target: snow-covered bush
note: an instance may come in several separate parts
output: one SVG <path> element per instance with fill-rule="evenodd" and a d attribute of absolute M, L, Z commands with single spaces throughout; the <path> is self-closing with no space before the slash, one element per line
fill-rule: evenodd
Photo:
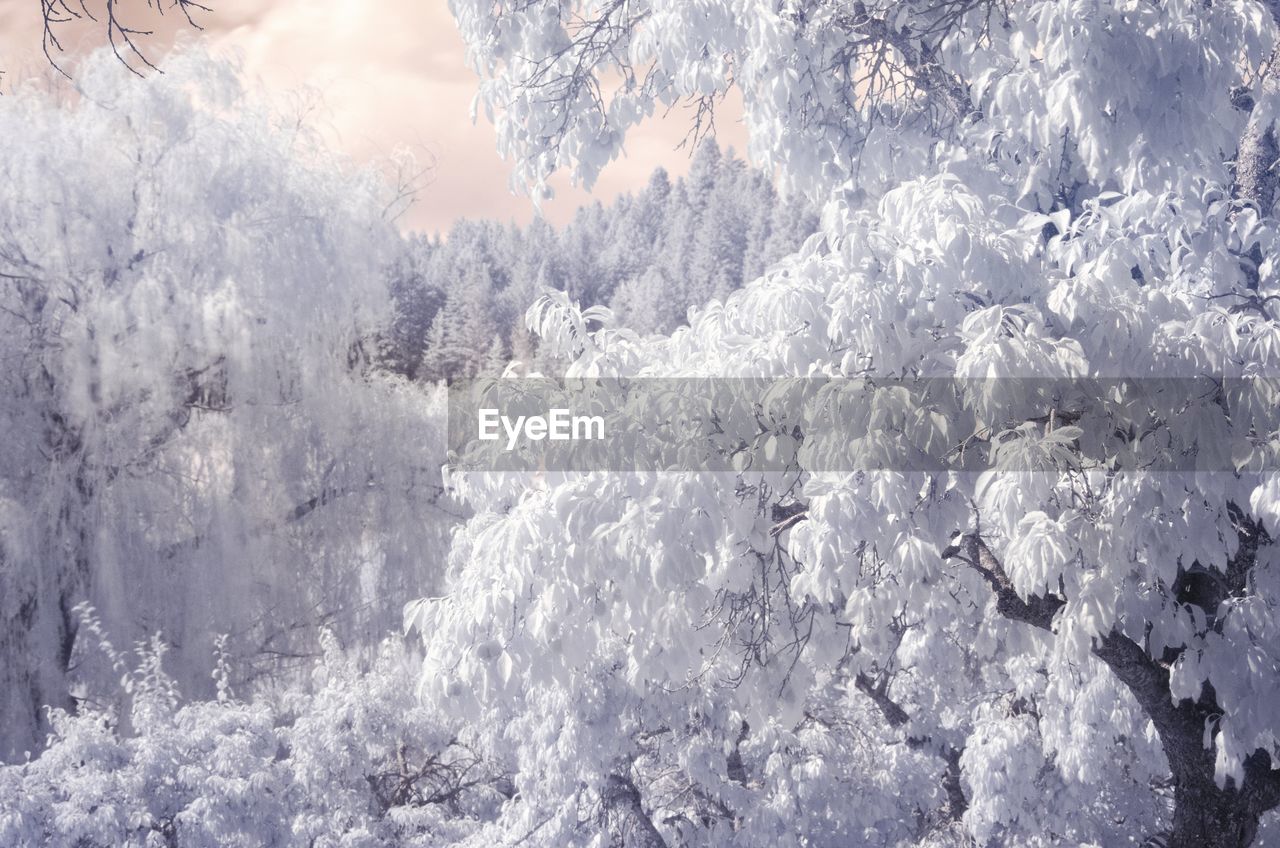
<path fill-rule="evenodd" d="M 451 846 L 494 816 L 511 788 L 502 770 L 479 752 L 462 723 L 418 702 L 413 695 L 414 664 L 395 640 L 386 642 L 365 670 L 326 634 L 324 658 L 314 666 L 314 690 L 296 689 L 282 694 L 277 703 L 245 703 L 229 698 L 178 705 L 176 684 L 164 671 L 164 641 L 154 636 L 129 657 L 110 650 L 123 674 L 120 691 L 97 693 L 74 715 L 54 709 L 48 747 L 40 757 L 23 764 L 0 767 L 0 844 L 17 848 L 60 846 L 107 848 L 170 846 L 258 848 L 263 845 L 359 848 Z M 121 714 L 97 703 L 112 695 L 128 695 L 130 734 L 121 733 Z"/>

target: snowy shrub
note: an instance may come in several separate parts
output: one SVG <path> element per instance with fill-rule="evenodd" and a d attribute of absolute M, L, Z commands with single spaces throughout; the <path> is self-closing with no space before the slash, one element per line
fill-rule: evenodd
<path fill-rule="evenodd" d="M 54 709 L 48 746 L 40 758 L 0 768 L 0 844 L 21 848 L 52 845 L 97 848 L 171 846 L 214 848 L 221 846 L 441 846 L 454 844 L 495 815 L 512 791 L 506 774 L 476 748 L 463 724 L 419 703 L 413 694 L 413 661 L 394 640 L 386 642 L 365 670 L 328 635 L 323 659 L 315 665 L 313 686 L 284 693 L 276 704 L 205 700 L 179 705 L 175 682 L 164 672 L 164 643 L 158 636 L 142 644 L 133 656 L 116 656 L 125 673 L 119 691 L 86 699 L 78 715 Z M 92 705 L 110 694 L 128 697 L 132 733 L 124 734 L 118 712 Z"/>

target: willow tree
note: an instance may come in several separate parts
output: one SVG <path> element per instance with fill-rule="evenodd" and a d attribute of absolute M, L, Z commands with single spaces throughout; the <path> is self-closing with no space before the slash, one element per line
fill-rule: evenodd
<path fill-rule="evenodd" d="M 94 664 L 78 661 L 79 604 L 95 603 L 117 644 L 159 631 L 177 647 L 175 672 L 190 695 L 208 694 L 214 635 L 228 633 L 245 675 L 274 671 L 315 649 L 316 624 L 326 623 L 352 640 L 398 613 L 398 593 L 421 591 L 441 524 L 433 519 L 432 408 L 428 395 L 374 373 L 365 352 L 390 313 L 385 279 L 403 244 L 384 212 L 388 197 L 379 178 L 326 152 L 309 133 L 242 90 L 233 67 L 194 53 L 171 57 L 164 74 L 138 78 L 107 54 L 91 59 L 74 100 L 26 88 L 0 101 L 0 125 L 8 142 L 0 194 L 0 621 L 0 753 L 7 757 L 40 750 L 45 706 L 72 706 L 69 672 L 85 675 Z M 393 537 L 370 528 L 402 526 Z"/>

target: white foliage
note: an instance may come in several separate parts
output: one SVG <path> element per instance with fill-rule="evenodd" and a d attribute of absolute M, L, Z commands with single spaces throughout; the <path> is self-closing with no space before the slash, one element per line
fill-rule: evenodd
<path fill-rule="evenodd" d="M 191 660 L 176 664 L 186 691 L 213 695 L 206 672 L 215 633 L 233 633 L 232 650 L 264 661 L 256 673 L 272 672 L 278 657 L 306 651 L 317 620 L 338 615 L 337 625 L 374 642 L 393 623 L 405 593 L 425 590 L 446 528 L 437 516 L 440 404 L 427 391 L 378 375 L 367 366 L 375 334 L 388 317 L 386 273 L 403 243 L 383 213 L 388 192 L 376 176 L 326 152 L 304 128 L 243 90 L 234 67 L 195 52 L 173 56 L 164 73 L 138 79 L 107 53 L 84 65 L 82 91 L 67 103 L 32 86 L 0 100 L 0 127 L 8 141 L 0 178 L 0 418 L 0 523 L 4 568 L 0 570 L 0 648 L 7 659 L 0 671 L 6 757 L 34 746 L 39 704 L 68 705 L 65 672 L 74 635 L 73 605 L 89 598 L 126 642 L 159 629 Z"/>
<path fill-rule="evenodd" d="M 1114 844 L 1156 827 L 1165 813 L 1149 782 L 1165 768 L 1144 714 L 1089 655 L 1095 640 L 1116 632 L 1152 652 L 1177 651 L 1170 696 L 1190 696 L 1211 682 L 1226 713 L 1213 732 L 1220 784 L 1240 776 L 1243 757 L 1259 747 L 1280 762 L 1272 613 L 1280 599 L 1266 569 L 1276 549 L 1256 528 L 1274 529 L 1274 479 L 1255 472 L 1278 431 L 1275 405 L 1231 401 L 1223 383 L 1160 390 L 1159 378 L 1280 376 L 1275 317 L 1246 303 L 1280 293 L 1274 262 L 1263 263 L 1251 293 L 1246 253 L 1276 244 L 1276 223 L 1231 200 L 1229 161 L 1248 118 L 1226 95 L 1235 86 L 1258 88 L 1255 70 L 1275 43 L 1275 28 L 1258 4 L 1035 2 L 993 9 L 970 5 L 939 30 L 930 4 L 858 4 L 870 22 L 847 26 L 848 3 L 498 3 L 458 0 L 453 5 L 504 153 L 516 157 L 516 179 L 539 191 L 556 168 L 569 167 L 588 183 L 621 148 L 628 129 L 654 109 L 736 85 L 743 95 L 753 154 L 789 184 L 828 198 L 822 233 L 746 288 L 691 312 L 688 324 L 663 339 L 592 330 L 567 301 L 542 302 L 531 325 L 577 357 L 570 374 L 626 377 L 849 377 L 802 412 L 749 383 L 713 411 L 724 421 L 760 423 L 755 450 L 796 458 L 787 474 L 753 473 L 748 449 L 738 474 L 553 474 L 458 481 L 478 514 L 457 536 L 447 595 L 413 613 L 427 649 L 423 691 L 523 728 L 512 744 L 521 766 L 558 777 L 512 816 L 555 821 L 545 845 L 583 834 L 608 764 L 644 785 L 660 829 L 673 838 L 701 814 L 700 844 L 778 844 L 754 813 L 803 797 L 782 820 L 829 810 L 823 842 L 898 843 L 876 804 L 856 805 L 835 774 L 852 762 L 876 763 L 863 779 L 889 778 L 906 737 L 962 748 L 970 837 L 1010 844 Z M 817 722 L 833 686 L 849 695 L 828 732 L 839 751 L 785 775 L 796 749 L 774 750 L 732 788 L 696 777 L 677 747 L 708 733 L 726 753 L 788 737 Z M 981 532 L 1022 599 L 1050 593 L 1063 599 L 1047 634 L 1006 620 L 980 572 L 942 554 L 956 532 Z M 963 468 L 943 474 L 831 473 L 835 459 L 885 457 L 887 432 L 963 450 Z M 869 61 L 877 23 L 902 37 L 886 55 L 904 61 L 929 38 L 938 61 L 878 101 L 841 71 Z M 1196 567 L 1223 576 L 1251 532 L 1259 545 L 1252 582 L 1218 609 L 1173 598 L 1175 581 Z M 906 408 L 875 381 L 934 376 L 967 378 L 966 390 L 929 397 L 937 416 L 908 422 Z M 1029 391 L 1016 378 L 1093 379 L 1144 378 L 1143 386 L 1063 398 Z M 910 725 L 896 732 L 868 714 L 858 672 L 893 682 L 880 692 L 905 705 Z M 821 408 L 856 429 L 840 442 L 809 431 L 797 448 L 776 438 Z M 658 806 L 664 779 L 696 782 L 722 812 Z M 945 813 L 936 770 L 917 785 L 920 810 Z M 971 112 L 946 119 L 948 104 L 968 96 Z M 629 85 L 624 57 L 648 75 Z M 963 95 L 947 91 L 934 72 L 963 84 Z M 649 760 L 654 737 L 671 761 Z M 904 767 L 940 769 L 937 755 Z M 774 522 L 800 503 L 803 519 Z"/>

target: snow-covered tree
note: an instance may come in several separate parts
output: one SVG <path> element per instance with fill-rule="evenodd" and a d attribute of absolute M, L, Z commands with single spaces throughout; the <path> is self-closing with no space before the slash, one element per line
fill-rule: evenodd
<path fill-rule="evenodd" d="M 667 330 L 679 325 L 683 316 L 680 312 L 680 301 L 671 293 L 678 290 L 674 282 L 669 282 L 659 268 L 651 267 L 640 276 L 626 280 L 615 294 L 609 307 L 622 318 L 630 329 L 643 334 Z"/>
<path fill-rule="evenodd" d="M 810 203 L 779 203 L 771 181 L 731 153 L 723 157 L 712 139 L 700 146 L 688 176 L 672 187 L 668 173 L 659 167 L 641 192 L 621 196 L 608 206 L 598 202 L 579 209 L 570 225 L 558 231 L 540 217 L 523 230 L 491 221 L 459 220 L 444 240 L 411 237 L 406 256 L 393 272 L 391 288 L 395 317 L 379 344 L 380 364 L 398 373 L 425 380 L 464 379 L 475 376 L 490 348 L 494 332 L 528 366 L 537 352 L 525 349 L 523 314 L 544 288 L 563 289 L 585 305 L 609 304 L 629 326 L 669 331 L 683 322 L 688 307 L 742 286 L 748 269 L 758 271 L 795 249 L 818 228 Z"/>
<path fill-rule="evenodd" d="M 129 640 L 160 629 L 184 652 L 176 668 L 188 695 L 209 694 L 206 658 L 216 633 L 230 633 L 232 650 L 252 659 L 245 672 L 273 672 L 310 654 L 320 622 L 351 640 L 374 633 L 370 646 L 398 619 L 403 593 L 429 590 L 432 552 L 442 550 L 447 523 L 433 519 L 439 480 L 439 404 L 426 392 L 370 370 L 373 341 L 390 316 L 387 280 L 403 246 L 384 214 L 385 193 L 378 178 L 325 152 L 305 130 L 244 93 L 232 67 L 194 53 L 171 58 L 166 73 L 139 79 L 106 53 L 89 60 L 74 100 L 27 89 L 0 99 L 0 119 L 7 151 L 0 169 L 0 546 L 0 753 L 6 758 L 40 750 L 43 709 L 74 706 L 68 678 L 77 648 L 76 604 L 92 599 L 111 628 Z"/>
<path fill-rule="evenodd" d="M 777 168 L 785 186 L 826 201 L 821 234 L 746 288 L 697 311 L 671 336 L 642 338 L 557 295 L 530 310 L 530 326 L 572 363 L 569 376 L 686 377 L 691 410 L 708 378 L 823 377 L 844 425 L 837 440 L 813 423 L 821 409 L 769 392 L 713 393 L 715 421 L 749 428 L 776 470 L 729 473 L 464 474 L 456 485 L 477 512 L 453 542 L 448 595 L 407 609 L 427 648 L 423 691 L 469 710 L 517 764 L 518 803 L 507 806 L 502 825 L 536 844 L 710 845 L 919 844 L 1118 845 L 1164 830 L 1171 846 L 1248 846 L 1280 799 L 1280 477 L 1277 473 L 1280 275 L 1275 207 L 1280 64 L 1273 61 L 1279 8 L 1250 0 L 1151 4 L 1140 0 L 833 2 L 622 0 L 504 4 L 458 0 L 452 3 L 504 151 L 515 154 L 517 178 L 537 192 L 563 166 L 589 184 L 636 124 L 660 108 L 691 100 L 701 119 L 731 84 L 742 92 L 753 159 Z M 943 471 L 905 471 L 877 447 L 953 445 Z M 1024 377 L 1072 382 L 1122 377 L 1109 394 L 1025 392 Z M 929 377 L 957 378 L 952 391 L 921 390 L 909 404 L 890 388 Z"/>

